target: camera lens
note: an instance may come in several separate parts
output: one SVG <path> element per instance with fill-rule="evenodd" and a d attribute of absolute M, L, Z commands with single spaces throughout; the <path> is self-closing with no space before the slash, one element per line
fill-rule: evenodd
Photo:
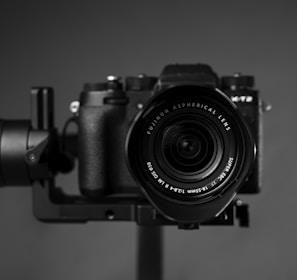
<path fill-rule="evenodd" d="M 254 154 L 254 144 L 247 126 L 238 110 L 229 98 L 218 89 L 203 87 L 196 85 L 182 85 L 180 86 L 173 86 L 156 93 L 146 104 L 142 111 L 136 116 L 126 139 L 126 154 L 130 171 L 143 190 L 153 202 L 157 201 L 161 209 L 169 201 L 175 201 L 173 205 L 199 204 L 214 200 L 229 191 L 229 196 L 234 195 L 246 178 L 253 164 Z"/>

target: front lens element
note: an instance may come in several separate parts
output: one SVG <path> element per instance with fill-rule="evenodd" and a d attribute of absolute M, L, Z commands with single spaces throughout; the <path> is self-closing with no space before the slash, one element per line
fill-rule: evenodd
<path fill-rule="evenodd" d="M 184 115 L 171 119 L 164 125 L 164 129 L 161 128 L 156 138 L 156 155 L 160 168 L 169 176 L 179 181 L 186 182 L 195 180 L 199 180 L 208 176 L 218 165 L 221 159 L 222 153 L 222 143 L 220 133 L 215 129 L 214 125 L 209 123 L 208 127 L 203 123 L 207 123 L 208 121 L 200 117 L 193 115 Z"/>

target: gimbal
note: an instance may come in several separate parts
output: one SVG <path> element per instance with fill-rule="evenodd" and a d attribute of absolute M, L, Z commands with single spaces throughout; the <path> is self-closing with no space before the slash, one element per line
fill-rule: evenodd
<path fill-rule="evenodd" d="M 138 194 L 119 197 L 107 196 L 94 200 L 78 195 L 70 195 L 65 193 L 62 188 L 56 186 L 55 177 L 59 171 L 66 173 L 72 171 L 77 153 L 77 135 L 67 133 L 67 124 L 60 135 L 54 125 L 54 93 L 52 88 L 42 87 L 31 89 L 31 120 L 0 120 L 0 186 L 6 186 L 25 185 L 32 186 L 32 198 L 34 216 L 40 221 L 50 223 L 84 223 L 88 221 L 135 221 L 139 226 L 139 242 L 138 279 L 161 279 L 162 272 L 162 234 L 161 225 L 176 225 L 176 223 L 159 214 L 151 204 L 142 196 Z M 249 225 L 248 205 L 236 198 L 218 217 L 202 225 L 234 225 L 235 221 L 239 219 L 239 225 L 245 227 Z M 192 229 L 199 228 L 198 224 L 186 223 L 177 225 L 183 229 Z"/>

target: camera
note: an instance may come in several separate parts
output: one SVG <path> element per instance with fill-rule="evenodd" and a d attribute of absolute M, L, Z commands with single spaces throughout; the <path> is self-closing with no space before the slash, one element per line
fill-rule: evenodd
<path fill-rule="evenodd" d="M 177 64 L 166 66 L 159 77 L 153 77 L 142 74 L 134 77 L 127 77 L 123 83 L 117 76 L 109 76 L 106 82 L 85 84 L 79 100 L 79 107 L 76 117 L 78 125 L 78 145 L 79 185 L 81 193 L 88 199 L 95 202 L 107 197 L 139 197 L 148 201 L 160 213 L 169 220 L 179 224 L 202 223 L 211 220 L 220 215 L 232 202 L 238 193 L 247 193 L 254 194 L 260 192 L 262 147 L 261 119 L 262 105 L 258 91 L 254 89 L 254 76 L 244 76 L 238 73 L 220 78 L 208 64 Z"/>

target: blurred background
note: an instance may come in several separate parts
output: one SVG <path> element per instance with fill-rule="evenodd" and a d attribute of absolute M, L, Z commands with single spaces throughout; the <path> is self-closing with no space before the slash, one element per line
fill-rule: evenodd
<path fill-rule="evenodd" d="M 77 99 L 84 82 L 102 82 L 108 74 L 128 76 L 141 73 L 158 76 L 165 65 L 171 63 L 209 63 L 219 75 L 228 75 L 238 71 L 256 77 L 256 88 L 260 90 L 263 99 L 273 104 L 273 111 L 264 115 L 265 125 L 263 191 L 259 196 L 241 197 L 251 205 L 251 227 L 247 229 L 236 227 L 202 227 L 197 231 L 183 231 L 171 226 L 165 229 L 164 266 L 164 280 L 225 279 L 231 280 L 240 279 L 295 279 L 297 275 L 297 230 L 296 215 L 297 211 L 296 162 L 296 95 L 297 6 L 296 1 L 186 1 L 40 1 L 2 0 L 0 6 L 0 118 L 26 119 L 30 117 L 29 96 L 31 86 L 51 86 L 55 88 L 56 124 L 59 130 L 70 115 L 68 107 L 70 102 Z M 5 188 L 0 190 L 0 279 L 42 279 L 46 280 L 83 279 L 135 279 L 136 247 L 136 226 L 133 222 L 114 223 L 100 222 L 81 225 L 51 225 L 38 222 L 32 215 L 31 191 L 29 187 Z M 77 174 L 59 177 L 60 185 L 77 186 Z"/>

